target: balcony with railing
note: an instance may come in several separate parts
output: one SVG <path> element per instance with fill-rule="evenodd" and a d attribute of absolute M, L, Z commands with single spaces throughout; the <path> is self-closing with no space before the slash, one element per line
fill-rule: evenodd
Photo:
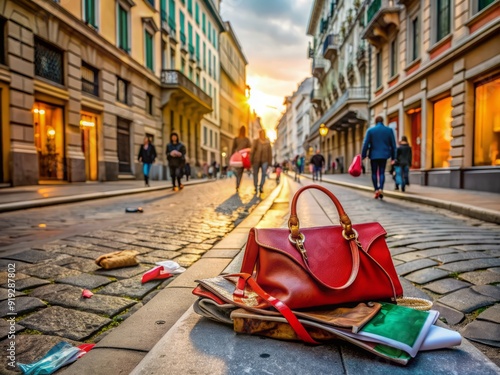
<path fill-rule="evenodd" d="M 400 20 L 399 19 L 402 6 L 398 4 L 398 0 L 372 0 L 366 8 L 366 26 L 363 32 L 363 38 L 367 39 L 370 44 L 378 47 L 387 41 L 389 36 L 394 30 L 399 29 Z"/>
<path fill-rule="evenodd" d="M 338 35 L 334 34 L 329 34 L 325 39 L 323 45 L 323 57 L 331 61 L 334 61 L 338 54 L 340 43 L 340 41 Z"/>
<path fill-rule="evenodd" d="M 187 104 L 193 104 L 196 109 L 202 113 L 208 113 L 212 111 L 212 100 L 208 94 L 207 94 L 191 80 L 181 72 L 177 70 L 162 70 L 161 76 L 162 90 L 162 105 L 165 105 L 168 101 L 174 97 L 180 101 L 184 102 Z"/>
<path fill-rule="evenodd" d="M 319 79 L 322 77 L 325 72 L 327 68 L 327 61 L 321 57 L 316 56 L 313 61 L 312 68 L 312 75 Z"/>
<path fill-rule="evenodd" d="M 319 89 L 313 89 L 310 94 L 310 99 L 311 103 L 316 104 L 321 104 L 323 100 L 323 97 Z"/>
<path fill-rule="evenodd" d="M 320 124 L 325 123 L 330 129 L 340 130 L 347 126 L 353 125 L 367 120 L 368 112 L 368 87 L 348 87 L 343 93 L 335 102 L 331 107 L 327 109 L 323 115 L 312 125 L 310 133 L 318 132 Z"/>

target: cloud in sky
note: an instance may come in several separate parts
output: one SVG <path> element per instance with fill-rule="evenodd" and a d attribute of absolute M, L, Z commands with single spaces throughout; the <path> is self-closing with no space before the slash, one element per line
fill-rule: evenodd
<path fill-rule="evenodd" d="M 249 63 L 247 67 L 247 80 L 251 86 L 252 100 L 256 110 L 263 118 L 264 125 L 269 128 L 274 127 L 280 111 L 265 106 L 277 107 L 281 110 L 284 97 L 292 94 L 302 80 L 311 75 L 310 68 L 310 61 L 307 57 L 307 49 L 309 38 L 306 34 L 307 25 L 312 5 L 311 0 L 222 0 L 220 13 L 223 19 L 230 22 L 241 45 Z"/>

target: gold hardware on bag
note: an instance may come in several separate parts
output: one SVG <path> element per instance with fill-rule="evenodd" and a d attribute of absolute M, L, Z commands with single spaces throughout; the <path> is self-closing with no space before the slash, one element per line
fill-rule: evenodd
<path fill-rule="evenodd" d="M 293 238 L 291 233 L 289 236 L 289 241 L 293 244 L 294 244 L 297 249 L 301 254 L 304 261 L 305 262 L 307 262 L 307 254 L 306 250 L 304 246 L 305 239 L 305 235 L 301 233 L 299 233 L 299 237 L 296 239 Z"/>

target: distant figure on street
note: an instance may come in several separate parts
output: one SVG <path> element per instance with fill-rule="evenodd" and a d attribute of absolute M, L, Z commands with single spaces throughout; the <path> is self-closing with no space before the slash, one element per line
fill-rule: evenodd
<path fill-rule="evenodd" d="M 138 161 L 143 163 L 143 173 L 144 177 L 145 185 L 149 187 L 149 177 L 151 166 L 154 162 L 157 156 L 156 151 L 154 146 L 150 141 L 149 137 L 145 136 L 143 145 L 141 145 L 138 156 Z"/>
<path fill-rule="evenodd" d="M 184 170 L 185 162 L 186 148 L 183 143 L 180 142 L 178 134 L 175 132 L 173 132 L 170 137 L 170 142 L 166 148 L 166 153 L 172 180 L 173 190 L 176 191 L 184 187 L 181 183 L 182 174 Z"/>
<path fill-rule="evenodd" d="M 245 126 L 241 126 L 239 131 L 239 135 L 233 139 L 233 143 L 231 155 L 237 152 L 246 148 L 250 148 L 252 147 L 250 139 L 246 135 L 246 130 Z M 244 170 L 244 167 L 233 167 L 236 177 L 236 191 L 238 191 L 240 186 Z"/>
<path fill-rule="evenodd" d="M 282 168 L 280 164 L 278 163 L 276 163 L 274 167 L 276 176 L 276 180 L 277 186 L 280 182 L 280 177 L 282 172 Z"/>
<path fill-rule="evenodd" d="M 185 163 L 184 172 L 186 177 L 186 181 L 189 181 L 189 179 L 191 175 L 191 170 L 190 163 L 188 162 Z"/>
<path fill-rule="evenodd" d="M 412 160 L 412 149 L 409 144 L 406 136 L 402 136 L 399 145 L 396 152 L 395 171 L 396 175 L 395 182 L 395 190 L 399 190 L 399 186 L 401 186 L 401 191 L 405 193 L 405 188 L 409 183 L 409 170 L 411 166 Z"/>
<path fill-rule="evenodd" d="M 253 177 L 254 181 L 255 193 L 259 192 L 262 193 L 265 180 L 267 174 L 267 170 L 268 166 L 272 164 L 272 149 L 271 144 L 269 140 L 266 135 L 266 131 L 262 128 L 259 132 L 259 138 L 255 139 L 252 146 L 250 156 L 251 163 L 253 171 Z M 261 171 L 261 175 L 260 184 L 258 184 L 258 180 L 259 168 Z"/>
<path fill-rule="evenodd" d="M 336 166 L 337 168 L 340 172 L 342 175 L 344 172 L 344 166 L 342 160 L 340 158 L 336 158 Z"/>
<path fill-rule="evenodd" d="M 365 136 L 362 149 L 362 158 L 364 159 L 368 156 L 370 160 L 372 173 L 372 181 L 375 193 L 373 198 L 378 199 L 383 199 L 383 191 L 385 180 L 385 171 L 387 159 L 391 158 L 393 164 L 396 156 L 396 144 L 393 130 L 383 124 L 383 119 L 380 115 L 375 118 L 376 125 L 368 129 Z"/>
<path fill-rule="evenodd" d="M 319 149 L 316 149 L 316 154 L 312 156 L 310 162 L 313 166 L 313 182 L 314 180 L 318 181 L 318 174 L 319 176 L 319 180 L 322 181 L 322 171 L 325 165 L 325 159 L 322 154 L 321 154 Z"/>

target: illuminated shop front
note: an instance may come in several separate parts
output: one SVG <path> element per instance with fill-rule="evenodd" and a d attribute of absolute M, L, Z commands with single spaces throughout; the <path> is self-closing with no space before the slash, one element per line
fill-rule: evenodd
<path fill-rule="evenodd" d="M 80 123 L 81 143 L 82 153 L 84 154 L 85 162 L 85 175 L 87 181 L 94 181 L 98 180 L 98 139 L 97 135 L 98 123 L 98 116 L 91 112 L 82 112 Z"/>
<path fill-rule="evenodd" d="M 39 180 L 62 180 L 66 179 L 65 172 L 64 133 L 63 108 L 40 102 L 35 102 L 33 111 L 34 131 L 34 139 L 39 165 Z"/>

